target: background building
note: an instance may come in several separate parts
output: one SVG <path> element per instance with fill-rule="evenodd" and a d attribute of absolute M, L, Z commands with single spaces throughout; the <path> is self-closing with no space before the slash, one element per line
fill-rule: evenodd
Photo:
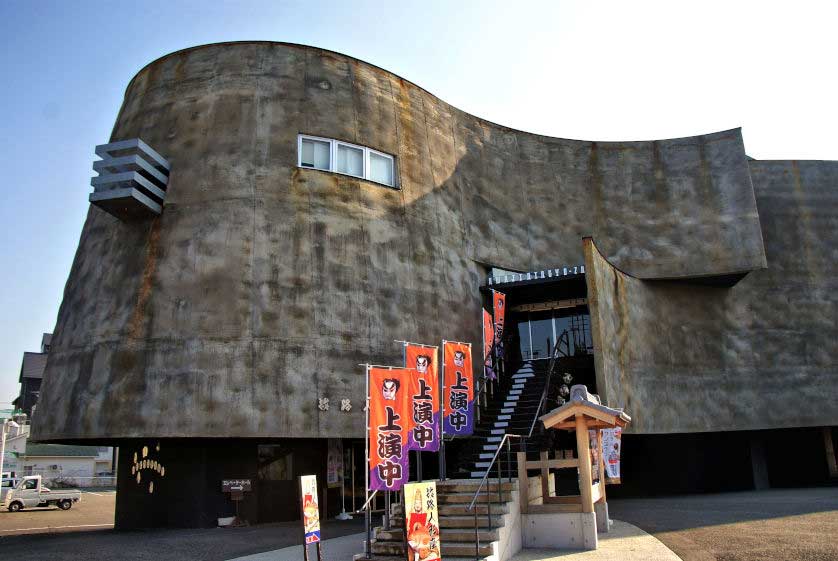
<path fill-rule="evenodd" d="M 46 364 L 47 355 L 50 349 L 52 334 L 43 333 L 40 353 L 24 352 L 19 379 L 21 385 L 20 394 L 12 403 L 15 409 L 23 412 L 31 418 L 33 409 L 37 403 L 40 393 L 40 388 Z"/>
<path fill-rule="evenodd" d="M 117 526 L 210 525 L 233 508 L 220 490 L 220 479 L 250 477 L 256 485 L 243 504 L 243 515 L 254 522 L 297 517 L 296 498 L 296 475 L 316 472 L 324 481 L 327 438 L 342 438 L 347 451 L 362 445 L 364 376 L 358 362 L 400 363 L 402 351 L 393 338 L 433 344 L 443 338 L 479 343 L 483 294 L 489 286 L 508 292 L 510 370 L 560 344 L 561 333 L 573 334 L 574 374 L 612 406 L 627 408 L 634 420 L 624 446 L 626 479 L 637 489 L 705 489 L 826 480 L 834 460 L 826 451 L 838 420 L 834 399 L 838 389 L 835 270 L 838 164 L 831 162 L 759 162 L 747 157 L 739 129 L 679 139 L 637 142 L 593 142 L 551 138 L 509 129 L 464 113 L 390 72 L 337 53 L 292 44 L 247 42 L 203 46 L 174 53 L 149 64 L 130 83 L 110 141 L 142 139 L 156 154 L 132 144 L 155 173 L 111 164 L 97 164 L 94 195 L 62 302 L 39 408 L 33 435 L 41 441 L 120 445 Z M 363 474 L 363 454 L 356 454 L 355 468 Z M 105 160 L 125 156 L 116 145 Z M 325 501 L 337 508 L 337 489 Z M 336 406 L 349 398 L 351 410 Z"/>

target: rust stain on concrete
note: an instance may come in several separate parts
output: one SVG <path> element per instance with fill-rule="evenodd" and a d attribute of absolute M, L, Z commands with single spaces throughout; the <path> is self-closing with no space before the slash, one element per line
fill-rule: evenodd
<path fill-rule="evenodd" d="M 141 338 L 147 316 L 146 311 L 149 299 L 151 295 L 154 275 L 157 263 L 157 254 L 160 235 L 160 217 L 154 219 L 146 246 L 145 257 L 145 263 L 136 302 L 129 326 L 128 333 L 129 338 L 134 339 Z"/>

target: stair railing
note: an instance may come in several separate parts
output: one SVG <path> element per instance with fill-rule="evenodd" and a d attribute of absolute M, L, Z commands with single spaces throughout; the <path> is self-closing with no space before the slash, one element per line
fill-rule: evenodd
<path fill-rule="evenodd" d="M 478 513 L 475 506 L 483 487 L 487 482 L 493 466 L 498 459 L 498 456 L 506 443 L 508 480 L 511 484 L 512 478 L 511 453 L 511 438 L 523 438 L 522 436 L 514 434 L 505 434 L 502 439 L 490 462 L 470 504 L 467 509 L 468 512 L 474 511 L 475 551 L 475 560 L 479 561 L 480 542 L 478 524 Z M 491 530 L 492 525 L 491 510 L 491 493 L 489 492 L 490 486 L 486 485 L 486 499 L 488 526 Z M 498 462 L 498 495 L 499 503 L 503 504 L 501 462 Z"/>
<path fill-rule="evenodd" d="M 566 329 L 558 338 L 551 355 L 547 370 L 547 375 L 542 395 L 534 415 L 530 429 L 526 438 L 531 438 L 543 407 L 549 393 L 553 372 L 561 355 L 569 356 L 570 343 L 569 342 L 569 333 Z M 562 351 L 561 345 L 564 340 L 568 350 L 567 352 Z"/>

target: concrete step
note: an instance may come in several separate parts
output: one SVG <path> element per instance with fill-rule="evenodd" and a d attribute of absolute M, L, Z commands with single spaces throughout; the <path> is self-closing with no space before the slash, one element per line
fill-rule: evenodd
<path fill-rule="evenodd" d="M 441 529 L 452 528 L 469 528 L 473 530 L 475 522 L 474 515 L 471 514 L 467 515 L 453 515 L 440 517 L 439 522 Z M 500 528 L 503 524 L 502 515 L 496 514 L 493 509 L 491 519 L 485 514 L 477 516 L 478 528 Z M 404 518 L 400 515 L 391 517 L 391 527 L 404 527 Z"/>
<path fill-rule="evenodd" d="M 473 528 L 459 528 L 451 529 L 441 528 L 440 531 L 443 544 L 447 541 L 462 543 L 474 543 L 475 535 Z M 398 529 L 384 530 L 381 528 L 375 528 L 375 539 L 379 541 L 386 541 L 404 543 L 404 530 L 400 528 Z M 481 542 L 489 542 L 499 540 L 499 533 L 498 529 L 478 529 L 478 535 Z"/>
<path fill-rule="evenodd" d="M 455 493 L 444 495 L 438 495 L 438 504 L 468 504 L 473 500 L 476 487 L 475 487 L 474 491 L 463 493 Z M 508 491 L 500 493 L 500 497 L 504 503 L 505 502 L 511 500 Z M 492 501 L 497 502 L 500 500 L 497 492 L 490 492 L 492 496 Z"/>
<path fill-rule="evenodd" d="M 367 558 L 365 553 L 353 555 L 353 561 L 405 561 L 406 556 L 404 553 L 396 556 L 390 555 L 379 555 L 373 554 L 371 557 Z M 464 557 L 456 556 L 458 557 L 446 556 L 444 561 L 476 561 L 473 552 L 471 556 Z M 496 556 L 490 557 L 481 557 L 476 560 L 478 561 L 497 561 Z"/>
<path fill-rule="evenodd" d="M 473 511 L 468 510 L 469 503 L 443 504 L 438 505 L 438 512 L 441 517 L 452 516 L 474 516 L 475 511 L 480 515 L 484 516 L 488 513 L 489 507 L 485 502 L 480 502 L 475 504 Z M 494 515 L 506 514 L 510 511 L 510 507 L 508 503 L 491 503 L 491 513 Z M 395 504 L 391 506 L 393 516 L 397 515 L 401 517 L 403 513 L 403 505 L 399 504 Z M 495 493 L 497 485 L 495 483 Z"/>
<path fill-rule="evenodd" d="M 444 558 L 448 558 L 451 556 L 467 556 L 471 555 L 473 560 L 475 553 L 484 557 L 491 555 L 493 551 L 491 543 L 481 543 L 479 549 L 472 543 L 447 542 L 443 539 L 441 543 L 441 552 Z M 390 542 L 373 540 L 371 548 L 373 553 L 377 555 L 403 555 L 402 559 L 406 558 L 405 546 L 404 542 Z"/>
<path fill-rule="evenodd" d="M 437 486 L 438 494 L 441 495 L 452 493 L 469 493 L 473 494 L 478 488 L 480 484 L 480 480 L 466 479 L 449 479 L 445 481 L 438 481 Z M 505 491 L 517 490 L 517 481 L 503 481 L 500 488 Z M 499 488 L 497 482 L 493 481 L 488 483 L 490 489 L 495 491 Z M 482 488 L 486 489 L 486 483 Z"/>

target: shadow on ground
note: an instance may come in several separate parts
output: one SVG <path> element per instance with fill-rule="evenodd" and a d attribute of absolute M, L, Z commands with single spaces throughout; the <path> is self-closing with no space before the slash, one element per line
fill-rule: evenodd
<path fill-rule="evenodd" d="M 164 529 L 133 531 L 102 530 L 70 533 L 9 536 L 0 538 L 0 558 L 18 561 L 31 561 L 47 559 L 58 561 L 83 559 L 92 561 L 107 560 L 158 561 L 219 561 L 263 552 L 301 544 L 302 530 L 299 521 L 240 528 L 189 529 Z M 323 538 L 328 539 L 365 531 L 363 516 L 350 521 L 324 521 L 322 531 Z"/>

